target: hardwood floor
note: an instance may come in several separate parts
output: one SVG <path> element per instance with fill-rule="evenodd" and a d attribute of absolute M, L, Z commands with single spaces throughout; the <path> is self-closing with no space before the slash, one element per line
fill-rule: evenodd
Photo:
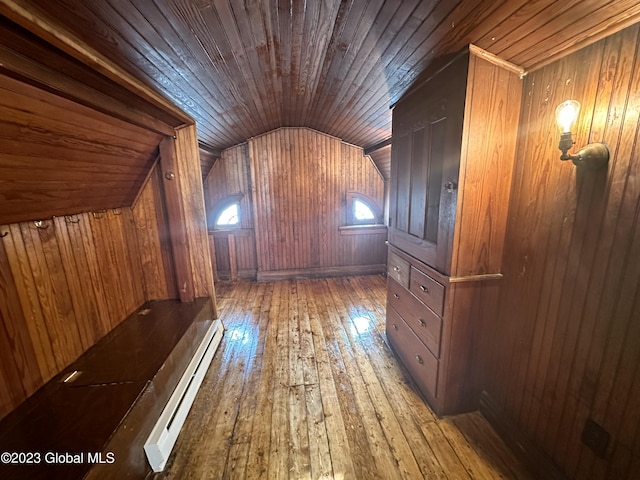
<path fill-rule="evenodd" d="M 385 277 L 366 276 L 262 283 L 247 281 L 217 284 L 219 311 L 226 328 L 225 336 L 205 379 L 164 473 L 155 476 L 164 479 L 272 478 L 277 479 L 531 479 L 478 412 L 438 420 L 407 380 L 387 344 L 384 329 L 385 307 Z"/>

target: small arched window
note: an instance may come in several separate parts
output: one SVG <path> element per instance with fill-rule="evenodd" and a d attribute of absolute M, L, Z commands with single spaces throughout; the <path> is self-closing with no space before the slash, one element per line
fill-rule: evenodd
<path fill-rule="evenodd" d="M 235 229 L 241 227 L 242 212 L 241 209 L 241 195 L 233 195 L 222 199 L 216 203 L 208 217 L 209 227 L 211 229 L 218 230 Z"/>
<path fill-rule="evenodd" d="M 352 225 L 375 225 L 381 223 L 381 215 L 375 201 L 366 195 L 354 192 L 349 192 L 347 195 L 347 224 Z"/>
<path fill-rule="evenodd" d="M 234 202 L 219 213 L 215 220 L 214 228 L 224 228 L 233 227 L 239 225 L 240 219 L 239 213 L 240 211 L 238 202 Z"/>
<path fill-rule="evenodd" d="M 354 218 L 356 222 L 375 222 L 376 215 L 370 206 L 364 201 L 357 198 L 353 200 L 353 204 L 352 206 L 353 210 Z"/>

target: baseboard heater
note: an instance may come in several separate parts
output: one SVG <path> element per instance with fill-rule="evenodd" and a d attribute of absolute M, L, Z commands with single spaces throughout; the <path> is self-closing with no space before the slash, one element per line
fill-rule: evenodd
<path fill-rule="evenodd" d="M 154 472 L 161 472 L 164 468 L 168 459 L 207 370 L 223 336 L 223 328 L 220 320 L 215 320 L 209 328 L 204 338 L 198 347 L 193 357 L 161 414 L 151 433 L 145 442 L 144 449 L 149 463 Z"/>

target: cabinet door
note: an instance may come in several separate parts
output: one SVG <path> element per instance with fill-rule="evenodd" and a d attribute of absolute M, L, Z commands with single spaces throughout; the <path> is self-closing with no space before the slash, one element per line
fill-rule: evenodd
<path fill-rule="evenodd" d="M 391 204 L 391 217 L 389 239 L 391 243 L 445 274 L 449 274 L 451 246 L 454 226 L 463 121 L 466 69 L 466 61 L 461 65 L 453 64 L 450 71 L 444 71 L 395 107 L 393 117 Z"/>

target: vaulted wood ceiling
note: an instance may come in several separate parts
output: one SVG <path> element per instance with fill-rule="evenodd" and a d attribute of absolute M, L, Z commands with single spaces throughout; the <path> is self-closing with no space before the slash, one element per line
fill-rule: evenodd
<path fill-rule="evenodd" d="M 600 1 L 438 0 L 99 0 L 2 0 L 4 14 L 23 8 L 58 25 L 173 102 L 196 120 L 201 144 L 218 151 L 280 126 L 308 126 L 366 148 L 384 141 L 391 135 L 391 107 L 435 57 L 459 50 L 470 42 L 526 69 L 535 69 L 584 45 L 640 20 L 640 2 L 625 0 Z M 388 146 L 375 158 L 382 171 L 388 174 Z"/>

